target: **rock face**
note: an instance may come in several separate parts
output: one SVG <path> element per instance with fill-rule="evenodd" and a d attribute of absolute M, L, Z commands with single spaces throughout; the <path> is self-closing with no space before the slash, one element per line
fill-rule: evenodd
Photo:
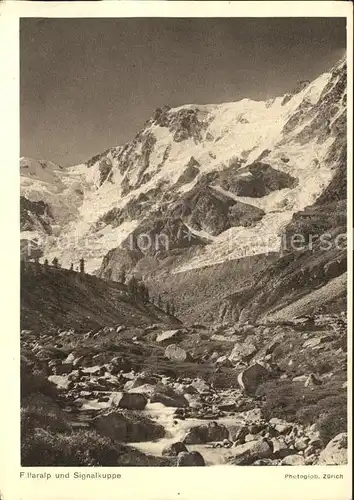
<path fill-rule="evenodd" d="M 147 399 L 145 395 L 140 393 L 133 393 L 122 392 L 118 393 L 114 393 L 111 397 L 112 406 L 116 406 L 119 408 L 134 410 L 143 410 L 147 403 Z"/>
<path fill-rule="evenodd" d="M 54 221 L 48 204 L 43 201 L 32 201 L 21 195 L 20 200 L 20 227 L 21 231 L 37 231 L 42 232 L 46 234 L 52 234 L 52 229 L 51 225 Z"/>
<path fill-rule="evenodd" d="M 246 393 L 251 395 L 255 393 L 259 385 L 267 380 L 270 376 L 269 370 L 259 363 L 254 363 L 256 364 L 250 366 L 241 372 L 238 377 L 238 381 L 240 386 Z"/>
<path fill-rule="evenodd" d="M 268 164 L 258 161 L 238 170 L 234 178 L 230 179 L 223 185 L 235 194 L 239 196 L 259 198 L 265 196 L 271 192 L 286 188 L 294 188 L 299 181 L 290 175 L 273 168 Z"/>
<path fill-rule="evenodd" d="M 341 433 L 336 436 L 328 443 L 326 447 L 321 453 L 318 461 L 318 465 L 339 465 L 346 464 L 348 460 L 348 453 L 347 446 L 348 448 L 347 439 L 347 433 Z"/>
<path fill-rule="evenodd" d="M 191 452 L 182 452 L 178 455 L 177 460 L 177 466 L 205 466 L 205 462 L 203 457 L 199 452 L 195 451 Z"/>
<path fill-rule="evenodd" d="M 201 177 L 195 187 L 181 197 L 176 203 L 172 205 L 168 214 L 169 217 L 179 217 L 189 225 L 198 231 L 202 230 L 213 236 L 216 236 L 231 227 L 236 226 L 240 226 L 249 227 L 261 220 L 264 215 L 264 211 L 254 206 L 236 201 L 230 197 L 223 194 L 207 185 L 207 182 L 212 178 L 216 182 L 217 174 L 211 176 Z"/>
<path fill-rule="evenodd" d="M 174 344 L 171 344 L 166 348 L 165 353 L 165 357 L 172 361 L 177 362 L 182 362 L 191 360 L 191 356 L 183 349 Z"/>
<path fill-rule="evenodd" d="M 198 161 L 197 162 L 193 156 L 192 156 L 188 162 L 185 169 L 178 179 L 177 181 L 177 185 L 182 185 L 187 184 L 193 181 L 198 175 L 200 171 L 199 166 L 200 168 L 200 165 Z"/>

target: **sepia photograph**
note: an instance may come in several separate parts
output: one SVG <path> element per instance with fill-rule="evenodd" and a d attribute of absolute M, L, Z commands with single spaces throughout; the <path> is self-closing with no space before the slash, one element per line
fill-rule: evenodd
<path fill-rule="evenodd" d="M 347 309 L 347 19 L 343 17 L 251 17 L 20 18 L 19 23 L 20 81 L 20 336 L 21 466 L 27 467 L 327 466 L 347 464 Z"/>

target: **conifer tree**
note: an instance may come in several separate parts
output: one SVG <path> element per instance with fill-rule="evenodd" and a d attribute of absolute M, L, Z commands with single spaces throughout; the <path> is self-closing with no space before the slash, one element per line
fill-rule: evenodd
<path fill-rule="evenodd" d="M 171 303 L 171 305 L 170 312 L 172 316 L 175 316 L 175 305 L 173 300 Z"/>
<path fill-rule="evenodd" d="M 148 302 L 149 300 L 149 293 L 147 285 L 143 282 L 139 282 L 141 283 L 138 283 L 138 297 L 144 304 Z"/>
<path fill-rule="evenodd" d="M 150 298 L 149 290 L 146 284 L 145 287 L 145 292 L 144 297 L 145 303 L 149 302 Z"/>
<path fill-rule="evenodd" d="M 135 299 L 139 298 L 138 297 L 138 282 L 135 276 L 133 275 L 130 279 L 127 284 L 129 294 Z"/>
<path fill-rule="evenodd" d="M 36 274 L 41 272 L 41 268 L 39 260 L 39 257 L 37 256 L 35 256 L 33 260 L 34 260 L 34 270 Z"/>
<path fill-rule="evenodd" d="M 120 271 L 119 277 L 118 280 L 120 283 L 125 284 L 126 282 L 127 275 L 126 274 L 126 270 L 125 266 L 123 266 Z"/>

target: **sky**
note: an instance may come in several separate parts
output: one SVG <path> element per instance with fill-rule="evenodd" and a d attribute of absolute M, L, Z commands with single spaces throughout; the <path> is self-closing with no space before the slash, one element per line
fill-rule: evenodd
<path fill-rule="evenodd" d="M 173 107 L 191 103 L 202 104 L 236 101 L 245 98 L 265 100 L 291 91 L 300 80 L 311 80 L 330 69 L 344 53 L 346 42 L 345 19 L 335 18 L 226 18 L 169 19 L 165 18 L 49 19 L 22 18 L 20 28 L 20 100 L 21 155 L 55 162 L 63 166 L 80 163 L 110 147 L 124 144 L 132 139 L 157 108 L 166 104 Z"/>

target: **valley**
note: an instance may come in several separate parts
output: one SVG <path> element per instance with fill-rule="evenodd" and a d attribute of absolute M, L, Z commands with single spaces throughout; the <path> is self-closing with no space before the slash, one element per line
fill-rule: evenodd
<path fill-rule="evenodd" d="M 264 101 L 245 99 L 237 102 L 158 108 L 130 142 L 112 147 L 81 164 L 68 167 L 25 157 L 20 160 L 21 184 L 20 213 L 21 237 L 21 442 L 22 466 L 235 466 L 338 465 L 347 463 L 347 222 L 346 61 L 342 58 L 334 67 L 311 82 L 303 82 L 294 92 Z"/>

